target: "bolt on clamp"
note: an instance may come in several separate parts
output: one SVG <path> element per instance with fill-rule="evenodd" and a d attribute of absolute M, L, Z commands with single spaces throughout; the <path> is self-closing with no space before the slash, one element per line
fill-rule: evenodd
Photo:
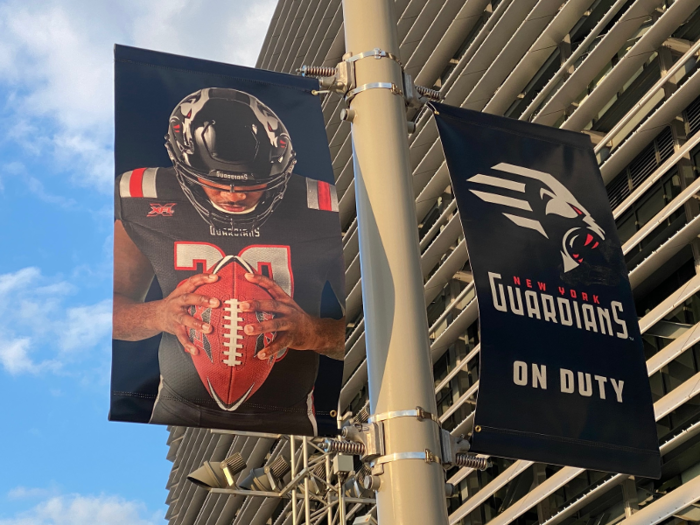
<path fill-rule="evenodd" d="M 454 466 L 467 467 L 479 470 L 485 470 L 493 465 L 487 458 L 482 458 L 466 453 L 470 448 L 470 442 L 462 436 L 456 437 L 452 436 L 449 431 L 441 428 L 441 440 L 442 462 L 444 466 Z"/>
<path fill-rule="evenodd" d="M 360 456 L 361 461 L 371 464 L 373 468 L 380 469 L 375 473 L 381 473 L 381 466 L 386 463 L 400 460 L 419 459 L 440 464 L 444 467 L 456 466 L 472 468 L 478 470 L 484 470 L 492 466 L 490 460 L 465 453 L 470 449 L 469 441 L 462 436 L 456 437 L 452 436 L 449 431 L 440 428 L 440 450 L 437 455 L 427 449 L 421 452 L 405 452 L 386 454 L 384 439 L 384 432 L 383 421 L 404 417 L 414 417 L 421 421 L 433 421 L 439 423 L 439 418 L 419 407 L 414 410 L 408 410 L 389 412 L 370 416 L 367 424 L 361 423 L 348 424 L 342 428 L 342 440 L 332 439 L 326 439 L 322 446 L 325 451 Z"/>
<path fill-rule="evenodd" d="M 334 67 L 324 66 L 302 66 L 296 71 L 303 76 L 318 78 L 320 89 L 311 92 L 315 95 L 333 92 L 344 95 L 348 103 L 358 94 L 371 89 L 388 89 L 395 95 L 403 96 L 408 107 L 418 108 L 430 101 L 440 101 L 442 97 L 439 91 L 425 87 L 414 85 L 412 77 L 405 72 L 402 64 L 397 56 L 384 50 L 377 48 L 372 50 L 354 55 L 349 52 L 343 55 L 343 60 Z M 355 63 L 364 58 L 387 59 L 395 61 L 402 69 L 402 86 L 387 82 L 375 82 L 357 86 L 355 78 Z"/>
<path fill-rule="evenodd" d="M 327 452 L 337 452 L 355 455 L 358 455 L 363 462 L 368 462 L 385 454 L 384 437 L 384 431 L 381 423 L 372 423 L 368 424 L 354 424 L 346 425 L 342 430 L 342 436 L 345 440 L 326 439 L 321 447 Z"/>

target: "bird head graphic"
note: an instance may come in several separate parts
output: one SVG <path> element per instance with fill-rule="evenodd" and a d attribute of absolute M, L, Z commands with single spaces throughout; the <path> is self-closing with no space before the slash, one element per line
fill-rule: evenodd
<path fill-rule="evenodd" d="M 562 257 L 564 272 L 569 272 L 591 257 L 594 252 L 605 239 L 605 232 L 595 221 L 586 209 L 564 185 L 548 173 L 506 163 L 501 163 L 493 167 L 495 174 L 489 175 L 477 174 L 466 180 L 471 184 L 470 191 L 482 200 L 502 208 L 502 214 L 517 226 L 535 231 L 551 242 L 556 242 Z"/>

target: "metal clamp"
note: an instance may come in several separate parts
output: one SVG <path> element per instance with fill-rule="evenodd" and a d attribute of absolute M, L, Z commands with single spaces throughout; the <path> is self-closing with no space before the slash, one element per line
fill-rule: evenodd
<path fill-rule="evenodd" d="M 412 77 L 405 72 L 404 67 L 399 58 L 392 53 L 378 48 L 353 55 L 350 51 L 344 54 L 341 61 L 335 67 L 321 66 L 301 66 L 297 71 L 304 76 L 315 77 L 319 79 L 319 89 L 311 91 L 314 96 L 333 92 L 343 94 L 348 104 L 357 94 L 370 89 L 389 89 L 392 94 L 404 97 L 408 107 L 418 109 L 430 100 L 441 100 L 442 96 L 439 91 L 420 86 L 415 86 Z M 370 57 L 377 59 L 387 58 L 396 62 L 402 70 L 402 85 L 385 82 L 376 82 L 357 86 L 355 74 L 355 62 Z M 343 120 L 351 121 L 353 119 L 343 118 Z"/>
<path fill-rule="evenodd" d="M 433 453 L 428 449 L 426 449 L 422 452 L 412 452 L 394 453 L 379 457 L 372 462 L 372 467 L 396 461 L 407 460 L 414 460 L 416 459 L 425 461 L 427 463 L 435 462 L 436 463 L 441 464 L 441 458 Z"/>
<path fill-rule="evenodd" d="M 336 440 L 326 440 L 329 442 L 328 447 L 332 447 L 338 450 L 342 447 L 346 448 L 350 453 L 360 455 L 361 461 L 366 462 L 371 461 L 385 453 L 384 436 L 383 423 L 370 423 L 368 424 L 352 424 L 344 426 L 341 433 L 343 437 L 353 443 L 333 442 Z"/>
<path fill-rule="evenodd" d="M 376 59 L 388 58 L 395 61 L 403 68 L 403 65 L 400 60 L 397 56 L 387 51 L 383 50 L 379 48 L 375 48 L 375 49 L 354 55 L 344 59 L 344 61 L 349 62 L 354 62 L 368 57 L 372 57 Z"/>
<path fill-rule="evenodd" d="M 348 102 L 358 94 L 365 91 L 372 89 L 389 89 L 393 94 L 398 95 L 403 95 L 403 91 L 400 87 L 393 83 L 381 82 L 375 82 L 362 85 L 347 92 L 345 98 Z"/>
<path fill-rule="evenodd" d="M 435 422 L 439 425 L 441 424 L 439 418 L 435 415 L 419 407 L 414 410 L 409 410 L 395 411 L 372 415 L 368 421 L 370 422 L 377 422 L 402 417 L 414 417 L 420 420 L 425 420 L 429 419 Z"/>

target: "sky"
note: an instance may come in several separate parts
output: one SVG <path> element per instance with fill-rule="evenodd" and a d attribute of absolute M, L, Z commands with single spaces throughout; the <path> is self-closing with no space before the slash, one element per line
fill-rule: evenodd
<path fill-rule="evenodd" d="M 0 513 L 0 525 L 147 525 L 164 523 L 166 485 L 171 465 L 166 459 L 166 427 L 108 422 L 110 358 L 113 200 L 113 47 L 116 43 L 242 65 L 254 65 L 277 0 L 119 0 L 0 0 L 0 253 Z"/>

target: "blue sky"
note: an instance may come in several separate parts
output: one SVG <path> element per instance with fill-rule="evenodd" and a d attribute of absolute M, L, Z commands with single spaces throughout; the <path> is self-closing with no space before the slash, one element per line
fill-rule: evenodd
<path fill-rule="evenodd" d="M 170 464 L 165 458 L 167 433 L 165 427 L 107 422 L 109 388 L 111 301 L 113 138 L 113 43 L 123 44 L 244 65 L 254 64 L 277 0 L 227 0 L 124 0 L 117 2 L 90 0 L 0 0 L 0 130 L 0 333 L 0 525 L 146 525 L 162 523 Z"/>

